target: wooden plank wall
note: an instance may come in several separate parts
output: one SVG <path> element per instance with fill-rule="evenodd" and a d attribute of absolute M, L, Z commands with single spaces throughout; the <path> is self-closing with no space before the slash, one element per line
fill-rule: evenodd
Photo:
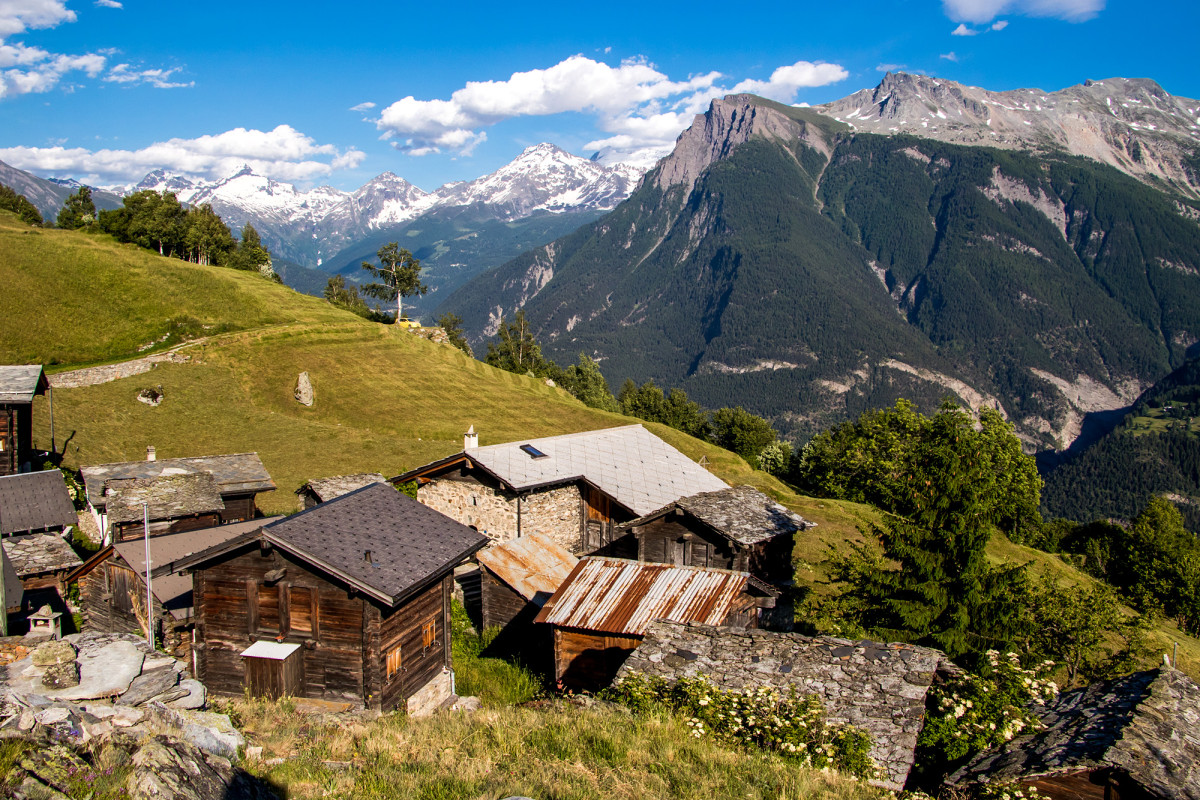
<path fill-rule="evenodd" d="M 640 645 L 642 637 L 614 635 L 596 632 L 555 627 L 553 638 L 556 680 L 567 688 L 593 691 L 608 685 L 630 653 Z"/>
<path fill-rule="evenodd" d="M 741 563 L 745 559 L 739 558 L 729 540 L 669 518 L 665 517 L 638 527 L 636 534 L 640 540 L 638 560 L 646 562 L 726 569 L 742 569 Z"/>
<path fill-rule="evenodd" d="M 241 495 L 221 496 L 225 507 L 220 514 L 220 524 L 226 524 L 254 519 L 257 514 L 256 493 Z"/>
<path fill-rule="evenodd" d="M 264 553 L 256 544 L 195 572 L 196 631 L 201 645 L 197 658 L 200 678 L 215 693 L 242 694 L 246 675 L 240 653 L 258 638 L 304 643 L 303 697 L 365 703 L 364 646 L 364 598 L 333 583 L 274 548 Z M 264 581 L 265 573 L 285 568 L 285 577 L 272 585 Z"/>
<path fill-rule="evenodd" d="M 216 512 L 203 514 L 197 514 L 174 519 L 162 520 L 152 520 L 149 525 L 149 533 L 151 537 L 168 534 L 210 528 L 222 524 L 221 515 Z M 112 526 L 114 541 L 130 541 L 144 538 L 144 527 L 142 521 L 116 523 Z"/>
<path fill-rule="evenodd" d="M 374 661 L 380 677 L 380 706 L 384 711 L 404 705 L 405 701 L 425 685 L 445 667 L 450 667 L 449 628 L 448 619 L 451 576 L 447 575 L 396 608 L 381 614 L 378 655 Z M 400 647 L 401 669 L 388 681 L 386 674 L 386 655 L 397 647 Z M 432 624 L 432 641 L 426 645 L 426 624 Z"/>
<path fill-rule="evenodd" d="M 508 625 L 524 611 L 529 602 L 504 582 L 493 574 L 487 567 L 481 565 L 481 582 L 482 624 L 484 628 L 495 627 L 503 628 Z"/>
<path fill-rule="evenodd" d="M 19 470 L 19 444 L 17 434 L 18 421 L 14 406 L 5 405 L 0 407 L 0 436 L 3 440 L 3 451 L 0 455 L 0 475 L 7 475 L 16 474 Z"/>

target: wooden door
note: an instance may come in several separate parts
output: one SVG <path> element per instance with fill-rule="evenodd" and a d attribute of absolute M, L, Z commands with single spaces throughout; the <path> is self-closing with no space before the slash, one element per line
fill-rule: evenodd
<path fill-rule="evenodd" d="M 584 517 L 583 553 L 590 553 L 595 552 L 611 542 L 613 525 L 611 513 L 611 501 L 606 495 L 591 487 L 585 487 L 584 492 L 585 513 Z"/>

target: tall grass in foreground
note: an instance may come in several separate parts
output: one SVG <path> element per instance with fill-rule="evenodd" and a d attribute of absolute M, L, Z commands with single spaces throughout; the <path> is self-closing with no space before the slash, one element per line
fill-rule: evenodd
<path fill-rule="evenodd" d="M 584 708 L 559 701 L 544 709 L 522 708 L 487 709 L 471 714 L 444 712 L 422 721 L 391 714 L 369 722 L 289 713 L 285 703 L 239 700 L 229 704 L 247 733 L 249 744 L 264 746 L 263 760 L 251 759 L 244 766 L 284 791 L 288 797 L 456 799 L 519 796 L 560 800 L 615 798 L 650 800 L 686 798 L 746 798 L 750 800 L 879 798 L 883 794 L 864 784 L 800 767 L 774 755 L 753 753 L 694 738 L 682 721 L 665 714 L 635 717 L 621 709 L 606 705 Z M 269 766 L 265 760 L 282 757 L 284 762 Z"/>

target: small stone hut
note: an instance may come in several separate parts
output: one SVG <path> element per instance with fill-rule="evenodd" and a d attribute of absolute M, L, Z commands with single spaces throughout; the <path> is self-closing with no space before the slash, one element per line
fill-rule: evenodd
<path fill-rule="evenodd" d="M 632 538 L 619 543 L 615 540 L 624 534 L 617 525 L 649 513 L 683 496 L 726 488 L 725 483 L 642 426 L 631 425 L 480 447 L 473 427 L 464 437 L 464 450 L 391 479 L 393 483 L 417 482 L 419 501 L 483 533 L 494 541 L 507 541 L 534 532 L 546 534 L 571 553 L 635 557 Z"/>
<path fill-rule="evenodd" d="M 1040 713 L 1045 729 L 981 753 L 946 780 L 946 788 L 963 789 L 979 784 L 1013 782 L 1036 788 L 1038 796 L 1058 800 L 1107 800 L 1111 798 L 1174 798 L 1200 799 L 1200 686 L 1181 672 L 1167 665 L 1062 693 Z"/>
<path fill-rule="evenodd" d="M 762 608 L 773 606 L 778 592 L 744 572 L 646 563 L 602 557 L 584 557 L 534 619 L 553 628 L 554 679 L 563 686 L 574 689 L 594 690 L 608 685 L 626 658 L 639 647 L 654 620 L 664 619 L 679 622 L 697 622 L 722 626 L 756 627 Z"/>
<path fill-rule="evenodd" d="M 294 492 L 299 496 L 301 504 L 301 510 L 309 508 L 374 483 L 386 483 L 387 479 L 380 473 L 358 473 L 310 480 Z"/>
<path fill-rule="evenodd" d="M 625 662 L 617 674 L 617 681 L 633 672 L 673 679 L 703 676 L 724 690 L 769 687 L 785 690 L 794 687 L 800 694 L 814 695 L 822 701 L 830 720 L 859 727 L 872 738 L 871 757 L 884 773 L 875 782 L 894 791 L 903 788 L 913 764 L 916 741 L 923 725 L 925 697 L 938 671 L 958 671 L 941 652 L 923 647 L 898 643 L 888 644 L 747 629 L 724 629 L 706 625 L 657 621 L 649 626 L 641 645 Z"/>
<path fill-rule="evenodd" d="M 815 525 L 750 486 L 740 486 L 683 497 L 647 515 L 620 525 L 621 529 L 630 532 L 637 540 L 637 560 L 651 562 L 746 571 L 762 580 L 775 584 L 790 582 L 792 578 L 792 553 L 796 534 Z"/>

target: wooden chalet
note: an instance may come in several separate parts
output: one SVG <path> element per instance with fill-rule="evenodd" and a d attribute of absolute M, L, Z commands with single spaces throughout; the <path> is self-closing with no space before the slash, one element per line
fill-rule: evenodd
<path fill-rule="evenodd" d="M 532 533 L 518 539 L 493 544 L 480 551 L 476 557 L 480 565 L 481 620 L 484 628 L 496 627 L 502 630 L 492 644 L 501 652 L 520 654 L 527 665 L 537 666 L 550 650 L 547 626 L 535 626 L 533 622 L 538 613 L 578 563 L 578 558 L 544 534 Z"/>
<path fill-rule="evenodd" d="M 256 453 L 157 459 L 153 448 L 148 448 L 148 460 L 89 466 L 81 468 L 89 508 L 106 543 L 142 535 L 142 502 L 151 504 L 151 536 L 211 527 L 215 525 L 252 520 L 258 516 L 256 497 L 258 493 L 275 490 L 276 486 Z"/>
<path fill-rule="evenodd" d="M 555 681 L 566 688 L 592 690 L 608 685 L 628 655 L 638 647 L 653 620 L 757 628 L 761 609 L 773 606 L 777 591 L 745 572 L 648 563 L 601 557 L 583 557 L 551 598 L 545 604 L 534 621 L 552 626 Z"/>
<path fill-rule="evenodd" d="M 796 534 L 815 525 L 752 487 L 742 486 L 683 497 L 648 515 L 624 524 L 622 529 L 630 532 L 637 542 L 637 559 L 641 561 L 700 567 L 712 567 L 747 572 L 764 581 L 778 585 L 792 581 L 792 554 Z"/>
<path fill-rule="evenodd" d="M 56 469 L 9 475 L 0 477 L 0 535 L 8 536 L 47 532 L 61 532 L 78 522 L 71 495 L 61 471 Z"/>
<path fill-rule="evenodd" d="M 46 394 L 50 389 L 41 365 L 0 365 L 0 475 L 10 475 L 31 471 L 33 464 L 32 425 L 32 406 L 34 397 Z"/>
<path fill-rule="evenodd" d="M 1185 674 L 1168 665 L 1063 692 L 1038 709 L 1044 728 L 978 754 L 945 781 L 944 788 L 957 794 L 969 794 L 986 784 L 1015 784 L 1036 789 L 1037 796 L 1057 800 L 1133 800 L 1181 798 L 1200 800 L 1200 687 Z"/>
<path fill-rule="evenodd" d="M 450 601 L 453 569 L 486 544 L 486 538 L 384 484 L 373 484 L 268 525 L 183 560 L 175 568 L 192 573 L 194 582 L 197 675 L 212 691 L 225 694 L 288 695 L 354 703 L 383 711 L 401 708 L 417 714 L 451 697 Z"/>
<path fill-rule="evenodd" d="M 465 436 L 463 451 L 391 479 L 393 483 L 417 482 L 419 501 L 487 535 L 491 540 L 504 542 L 534 532 L 546 534 L 572 553 L 635 556 L 632 538 L 620 543 L 618 524 L 646 515 L 683 496 L 726 488 L 726 484 L 640 425 L 628 426 L 479 447 L 473 427 Z"/>
<path fill-rule="evenodd" d="M 176 564 L 183 559 L 254 531 L 283 517 L 273 517 L 196 530 L 164 534 L 150 537 L 151 589 L 152 607 L 150 617 L 156 640 L 177 658 L 190 662 L 194 609 L 192 577 L 177 573 Z M 129 541 L 123 540 L 105 547 L 66 576 L 66 583 L 78 583 L 84 630 L 145 635 L 146 583 L 145 544 L 141 538 Z"/>
<path fill-rule="evenodd" d="M 338 476 L 310 480 L 294 492 L 299 496 L 301 503 L 301 510 L 309 508 L 374 483 L 386 483 L 387 479 L 381 473 L 362 473 Z"/>

